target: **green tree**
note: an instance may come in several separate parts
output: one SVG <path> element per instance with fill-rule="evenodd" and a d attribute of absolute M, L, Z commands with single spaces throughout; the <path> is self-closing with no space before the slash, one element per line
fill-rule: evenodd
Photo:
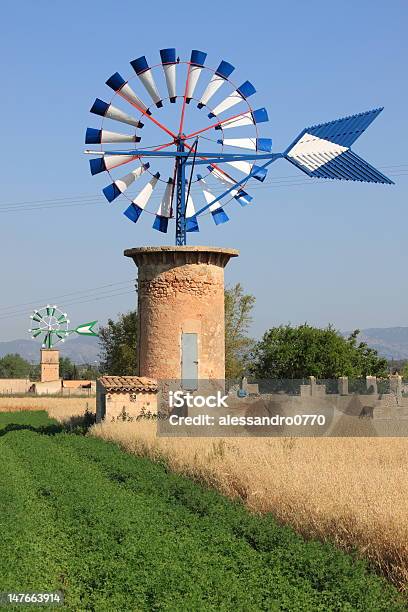
<path fill-rule="evenodd" d="M 368 347 L 366 343 L 358 343 L 357 338 L 360 330 L 355 330 L 348 338 L 344 338 L 341 334 L 330 325 L 326 328 L 322 329 L 303 324 L 297 327 L 293 327 L 289 325 L 272 328 L 265 333 L 261 341 L 257 344 L 253 353 L 252 372 L 256 378 L 302 379 L 312 375 L 320 379 L 328 379 L 346 376 L 357 378 L 369 375 L 382 377 L 387 375 L 387 361 L 379 357 L 376 351 Z"/>
<path fill-rule="evenodd" d="M 401 372 L 402 377 L 404 380 L 408 380 L 408 361 L 404 366 Z"/>
<path fill-rule="evenodd" d="M 247 370 L 251 352 L 254 345 L 254 341 L 248 337 L 248 329 L 252 319 L 251 315 L 255 302 L 255 297 L 249 294 L 245 294 L 242 286 L 239 283 L 234 286 L 225 290 L 225 357 L 226 379 L 235 379 L 241 377 Z"/>
<path fill-rule="evenodd" d="M 132 311 L 125 314 L 120 314 L 117 321 L 109 319 L 106 326 L 102 327 L 99 332 L 99 341 L 101 348 L 101 364 L 100 368 L 102 372 L 112 375 L 135 375 L 137 371 L 137 311 Z"/>
<path fill-rule="evenodd" d="M 74 380 L 78 379 L 78 369 L 76 365 L 72 362 L 70 358 L 66 357 L 60 357 L 59 362 L 59 376 L 65 380 Z"/>
<path fill-rule="evenodd" d="M 28 378 L 30 374 L 32 367 L 30 363 L 19 355 L 20 354 L 14 353 L 16 354 L 8 354 L 1 358 L 0 359 L 0 378 Z"/>

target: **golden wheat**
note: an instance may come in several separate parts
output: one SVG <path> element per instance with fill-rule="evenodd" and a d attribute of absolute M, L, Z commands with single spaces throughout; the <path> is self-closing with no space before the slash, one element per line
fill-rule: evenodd
<path fill-rule="evenodd" d="M 127 451 L 155 459 L 164 459 L 172 470 L 190 476 L 216 488 L 227 496 L 241 498 L 251 511 L 262 513 L 271 512 L 281 522 L 291 525 L 304 536 L 330 540 L 347 551 L 355 548 L 403 591 L 407 591 L 408 575 L 408 442 L 405 438 L 226 438 L 156 438 L 156 425 L 151 422 L 140 422 L 108 423 L 93 426 L 90 433 L 103 439 L 117 442 Z"/>

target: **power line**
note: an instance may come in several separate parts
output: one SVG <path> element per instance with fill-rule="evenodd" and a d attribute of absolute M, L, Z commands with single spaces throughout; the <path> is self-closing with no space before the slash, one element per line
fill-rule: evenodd
<path fill-rule="evenodd" d="M 103 285 L 88 289 L 80 290 L 52 296 L 43 297 L 29 302 L 0 307 L 0 316 L 5 313 L 4 311 L 12 310 L 32 305 L 37 305 L 42 302 L 48 302 L 46 303 L 54 302 L 60 298 L 69 297 L 75 295 L 85 294 L 81 297 L 87 297 L 93 292 L 100 292 L 100 290 L 120 285 L 126 285 L 137 280 L 134 278 L 124 281 L 120 281 Z"/>
<path fill-rule="evenodd" d="M 58 207 L 78 205 L 85 205 L 89 203 L 105 202 L 105 198 L 100 194 L 93 194 L 91 195 L 78 195 L 61 197 L 49 199 L 24 201 L 16 202 L 0 203 L 0 212 L 21 207 L 40 207 L 40 206 L 57 208 Z M 304 180 L 304 177 L 297 175 L 287 175 L 283 176 L 273 177 L 271 185 L 264 186 L 263 188 L 269 188 L 278 183 L 284 182 L 288 182 L 288 186 L 291 186 L 293 181 Z M 379 166 L 382 169 L 396 168 L 395 173 L 390 172 L 394 176 L 405 176 L 405 172 L 404 168 L 408 166 L 408 161 L 398 164 Z"/>

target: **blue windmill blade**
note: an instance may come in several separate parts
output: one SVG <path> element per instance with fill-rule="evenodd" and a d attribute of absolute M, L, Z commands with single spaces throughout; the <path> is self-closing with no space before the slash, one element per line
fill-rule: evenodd
<path fill-rule="evenodd" d="M 205 62 L 208 53 L 196 50 L 191 51 L 190 64 L 188 70 L 185 95 L 186 99 L 186 103 L 189 104 L 192 98 Z"/>
<path fill-rule="evenodd" d="M 86 132 L 85 143 L 88 144 L 114 143 L 135 142 L 140 142 L 141 138 L 134 134 L 130 135 L 106 130 L 102 130 L 93 128 L 87 128 Z"/>
<path fill-rule="evenodd" d="M 138 159 L 138 156 L 126 155 L 122 155 L 106 154 L 102 156 L 91 160 L 90 161 L 90 170 L 92 175 L 95 175 L 105 171 L 108 171 L 114 168 L 128 163 Z"/>
<path fill-rule="evenodd" d="M 197 174 L 198 184 L 201 188 L 205 199 L 207 204 L 210 204 L 209 210 L 216 225 L 222 224 L 228 221 L 230 219 L 221 206 L 220 202 L 216 202 L 215 204 L 211 204 L 215 198 L 215 196 L 210 189 L 204 179 L 200 174 Z"/>
<path fill-rule="evenodd" d="M 108 202 L 111 202 L 123 193 L 149 168 L 150 164 L 146 163 L 139 166 L 137 168 L 126 175 L 115 181 L 103 189 L 103 192 Z"/>
<path fill-rule="evenodd" d="M 378 115 L 383 110 L 381 108 L 343 118 L 304 129 L 285 152 L 284 157 L 289 161 L 311 177 L 393 184 L 391 180 L 353 152 L 350 147 Z"/>
<path fill-rule="evenodd" d="M 94 103 L 90 110 L 91 113 L 114 120 L 123 123 L 131 125 L 137 128 L 142 128 L 144 124 L 137 119 L 130 115 L 129 115 L 118 108 L 98 98 L 97 98 Z"/>
<path fill-rule="evenodd" d="M 186 207 L 186 232 L 199 232 L 199 229 L 194 203 L 190 192 L 188 196 Z"/>
<path fill-rule="evenodd" d="M 146 105 L 133 90 L 126 80 L 117 72 L 106 81 L 106 84 L 124 99 L 137 108 L 142 112 L 150 115 L 151 113 Z"/>
<path fill-rule="evenodd" d="M 165 76 L 167 89 L 169 94 L 169 98 L 171 103 L 175 103 L 177 98 L 176 89 L 176 69 L 177 65 L 176 54 L 176 48 L 169 48 L 160 50 L 160 54 L 162 62 L 163 71 Z"/>
<path fill-rule="evenodd" d="M 219 169 L 212 166 L 207 167 L 211 174 L 211 175 L 222 183 L 228 188 L 229 192 L 234 199 L 236 199 L 241 206 L 245 206 L 250 203 L 254 199 L 249 194 L 240 187 L 234 188 L 237 182 L 228 175 Z"/>
<path fill-rule="evenodd" d="M 152 72 L 152 70 L 148 64 L 145 55 L 130 62 L 133 68 L 155 105 L 159 108 L 163 106 L 161 97 L 154 79 Z"/>
<path fill-rule="evenodd" d="M 217 105 L 208 115 L 209 118 L 213 118 L 218 115 L 224 112 L 230 108 L 245 100 L 256 92 L 255 87 L 248 80 L 239 87 Z"/>
<path fill-rule="evenodd" d="M 222 86 L 235 69 L 235 67 L 223 60 L 222 60 L 218 67 L 207 86 L 204 92 L 201 97 L 197 106 L 200 109 L 207 105 L 210 100 L 215 94 Z"/>
<path fill-rule="evenodd" d="M 245 112 L 226 120 L 224 120 L 219 124 L 214 126 L 216 130 L 223 130 L 250 125 L 254 125 L 260 123 L 269 121 L 267 110 L 265 108 L 261 108 L 254 111 L 249 111 Z"/>
<path fill-rule="evenodd" d="M 168 221 L 171 215 L 171 209 L 173 190 L 173 179 L 169 177 L 163 197 L 156 214 L 155 220 L 152 227 L 160 232 L 167 233 L 168 225 Z"/>
<path fill-rule="evenodd" d="M 267 152 L 271 152 L 272 146 L 272 139 L 266 138 L 228 138 L 226 139 L 218 139 L 217 143 L 225 146 L 229 146 L 239 148 L 247 149 L 255 151 Z"/>
<path fill-rule="evenodd" d="M 143 188 L 139 193 L 133 200 L 130 206 L 125 210 L 123 214 L 130 220 L 135 223 L 137 222 L 141 214 L 147 205 L 160 177 L 160 173 L 158 171 L 147 184 Z"/>

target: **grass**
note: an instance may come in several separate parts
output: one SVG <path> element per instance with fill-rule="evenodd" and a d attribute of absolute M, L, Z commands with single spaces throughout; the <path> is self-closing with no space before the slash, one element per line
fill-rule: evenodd
<path fill-rule="evenodd" d="M 64 590 L 68 610 L 128 611 L 259 611 L 389 611 L 405 610 L 404 604 L 394 588 L 368 570 L 364 562 L 340 551 L 330 544 L 304 540 L 290 528 L 279 526 L 271 515 L 259 516 L 249 513 L 240 501 L 231 500 L 178 474 L 170 472 L 165 464 L 125 453 L 116 445 L 100 439 L 64 433 L 62 426 L 47 418 L 44 412 L 4 413 L 0 419 L 0 514 L 2 538 L 0 542 L 0 590 Z"/>
<path fill-rule="evenodd" d="M 186 475 L 215 488 L 228 497 L 241 499 L 252 512 L 264 514 L 271 512 L 280 523 L 290 525 L 305 537 L 331 541 L 345 550 L 358 550 L 361 557 L 368 559 L 377 572 L 383 574 L 401 590 L 408 592 L 408 445 L 407 438 L 232 438 L 222 439 L 200 438 L 156 438 L 156 425 L 148 420 L 135 423 L 107 423 L 93 426 L 91 433 L 104 439 L 119 442 L 124 449 L 134 454 L 165 462 L 171 470 Z"/>

